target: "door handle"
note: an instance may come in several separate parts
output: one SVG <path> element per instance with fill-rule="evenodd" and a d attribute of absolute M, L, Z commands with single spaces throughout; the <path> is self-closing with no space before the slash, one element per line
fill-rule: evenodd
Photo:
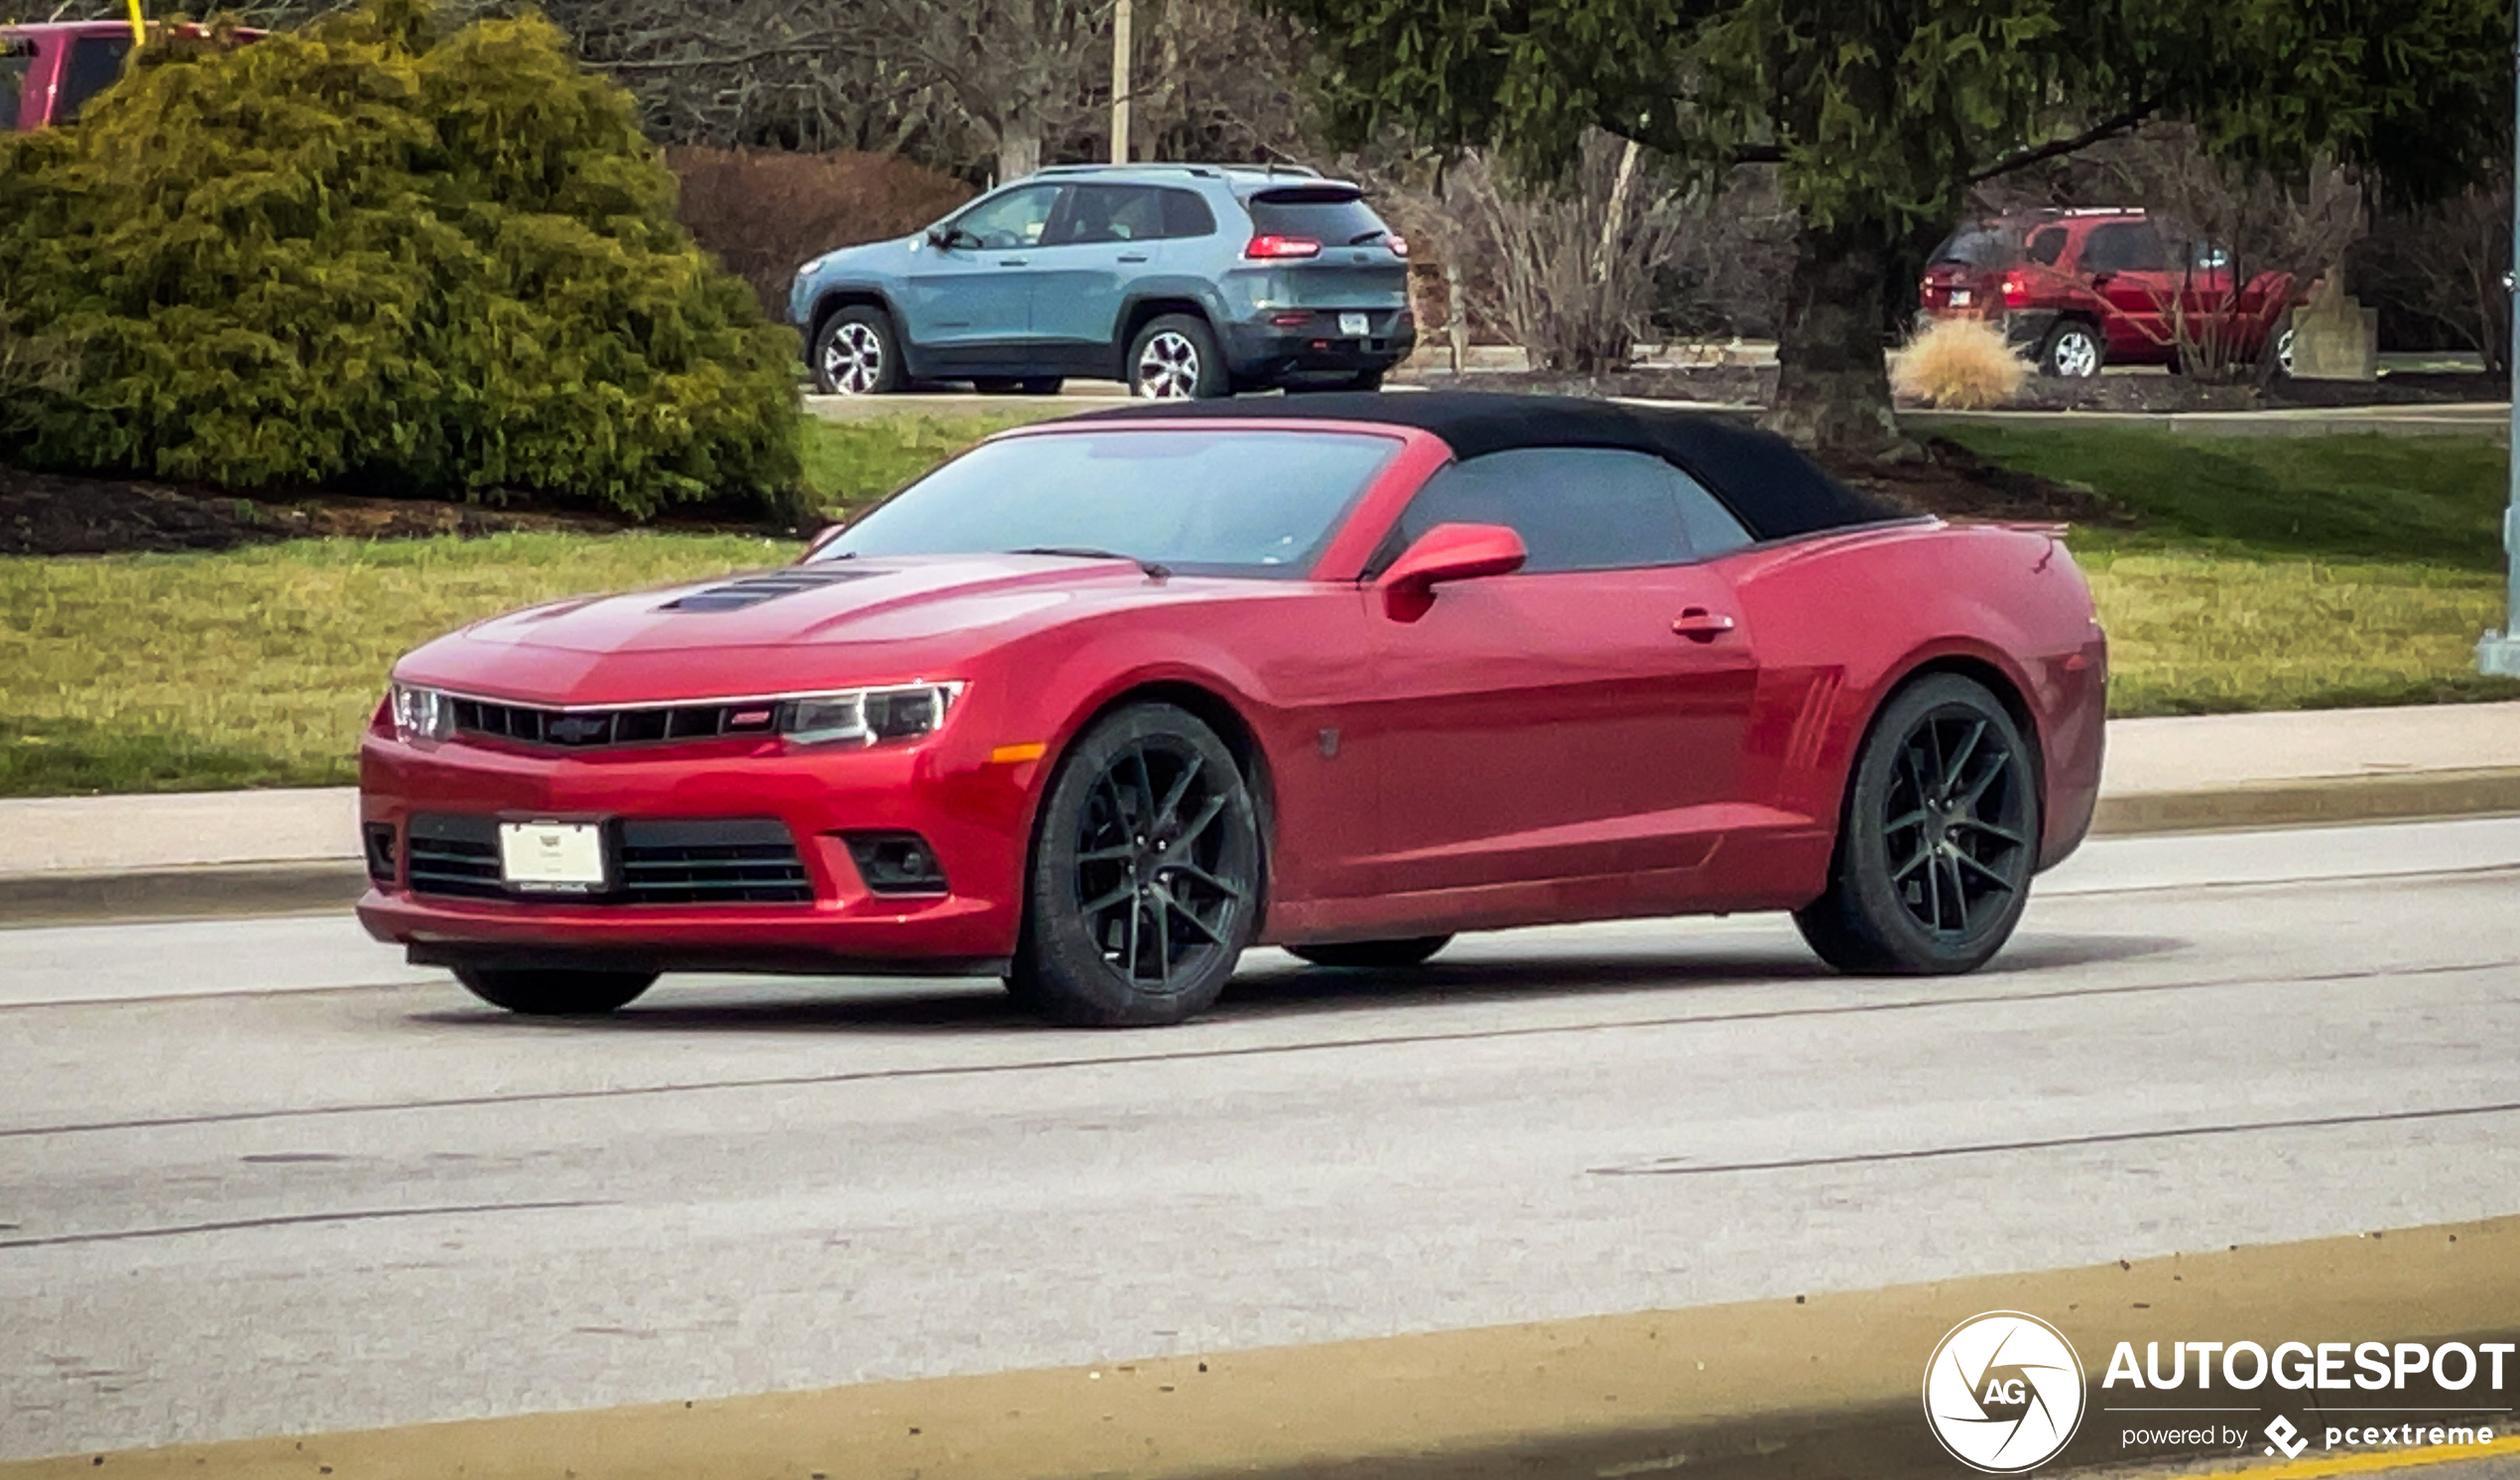
<path fill-rule="evenodd" d="M 1027 259 L 1019 258 L 1000 259 L 998 265 L 1002 267 L 1022 267 L 1027 265 Z"/>
<path fill-rule="evenodd" d="M 1143 264 L 1150 259 L 1144 254 L 1123 254 L 1116 259 L 1122 264 Z"/>
<path fill-rule="evenodd" d="M 1728 614 L 1718 613 L 1700 607 L 1690 607 L 1672 623 L 1674 633 L 1700 643 L 1708 643 L 1734 630 L 1736 623 L 1734 618 Z"/>

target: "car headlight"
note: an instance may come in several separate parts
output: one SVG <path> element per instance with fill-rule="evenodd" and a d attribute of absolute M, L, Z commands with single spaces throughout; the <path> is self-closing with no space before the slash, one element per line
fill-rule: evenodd
<path fill-rule="evenodd" d="M 442 741 L 452 733 L 452 702 L 446 693 L 427 687 L 395 683 L 392 688 L 394 722 L 398 737 L 407 742 L 415 740 Z"/>
<path fill-rule="evenodd" d="M 916 739 L 939 729 L 964 686 L 956 681 L 847 690 L 791 699 L 781 706 L 780 731 L 792 742 L 811 745 L 839 744 L 866 746 Z"/>

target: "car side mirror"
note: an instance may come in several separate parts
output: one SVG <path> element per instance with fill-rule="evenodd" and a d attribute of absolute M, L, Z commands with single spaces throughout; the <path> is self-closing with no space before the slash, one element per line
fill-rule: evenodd
<path fill-rule="evenodd" d="M 1499 525 L 1449 523 L 1435 527 L 1417 540 L 1379 578 L 1376 585 L 1383 595 L 1387 613 L 1395 620 L 1412 623 L 1433 605 L 1435 587 L 1443 583 L 1507 574 L 1522 568 L 1528 557 L 1527 548 L 1515 530 Z"/>

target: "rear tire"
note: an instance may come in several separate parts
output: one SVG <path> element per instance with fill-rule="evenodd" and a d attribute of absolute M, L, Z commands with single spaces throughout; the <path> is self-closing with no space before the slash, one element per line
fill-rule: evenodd
<path fill-rule="evenodd" d="M 1156 400 L 1212 399 L 1230 394 L 1230 380 L 1212 332 L 1204 320 L 1192 314 L 1163 314 L 1144 325 L 1132 341 L 1124 364 L 1129 392 L 1133 397 Z"/>
<path fill-rule="evenodd" d="M 455 978 L 478 998 L 490 1004 L 521 1015 L 541 1017 L 602 1016 L 613 1012 L 639 997 L 658 979 L 658 973 L 460 967 L 454 969 Z"/>
<path fill-rule="evenodd" d="M 1325 943 L 1287 946 L 1289 952 L 1312 964 L 1336 969 L 1365 970 L 1396 970 L 1420 966 L 1444 948 L 1453 937 L 1449 934 L 1400 939 Z"/>
<path fill-rule="evenodd" d="M 1881 712 L 1858 757 L 1849 785 L 1827 893 L 1794 916 L 1803 936 L 1827 964 L 1849 973 L 1901 975 L 1956 974 L 1973 970 L 1998 952 L 2019 923 L 2035 868 L 2042 813 L 2031 750 L 2005 708 L 1983 685 L 1957 675 L 1933 675 L 1900 691 Z"/>
<path fill-rule="evenodd" d="M 1027 919 L 1006 983 L 1020 1004 L 1057 1022 L 1085 1027 L 1159 1026 L 1183 1022 L 1213 1005 L 1257 927 L 1265 877 L 1256 807 L 1231 752 L 1203 720 L 1171 704 L 1147 703 L 1122 708 L 1094 725 L 1066 755 L 1045 801 L 1027 891 Z"/>

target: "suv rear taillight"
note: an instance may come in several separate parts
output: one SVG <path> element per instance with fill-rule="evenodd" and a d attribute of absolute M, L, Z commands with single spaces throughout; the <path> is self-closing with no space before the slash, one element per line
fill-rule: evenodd
<path fill-rule="evenodd" d="M 2030 294 L 2026 284 L 2018 274 L 2008 273 L 2002 278 L 1999 291 L 2005 308 L 2018 309 L 2027 307 L 2030 301 Z"/>
<path fill-rule="evenodd" d="M 1386 245 L 1394 255 L 1406 259 L 1409 254 L 1408 242 L 1405 237 L 1395 232 L 1387 237 Z"/>
<path fill-rule="evenodd" d="M 1272 260 L 1315 258 L 1322 252 L 1322 243 L 1316 239 L 1270 234 L 1254 236 L 1247 244 L 1244 255 L 1248 259 Z"/>

